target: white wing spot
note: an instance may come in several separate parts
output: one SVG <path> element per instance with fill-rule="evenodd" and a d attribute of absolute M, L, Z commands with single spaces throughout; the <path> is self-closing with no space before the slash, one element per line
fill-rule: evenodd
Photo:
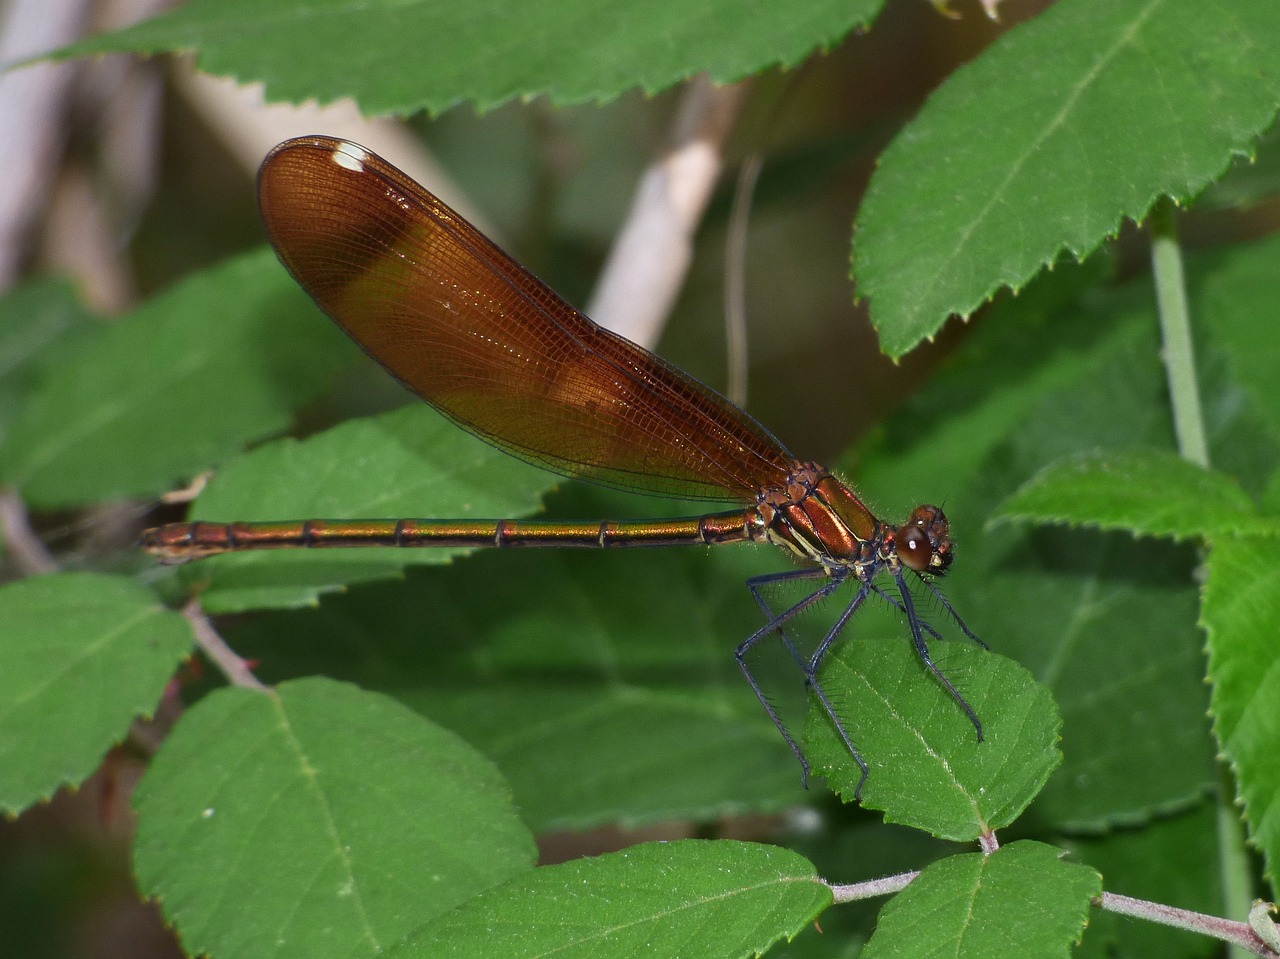
<path fill-rule="evenodd" d="M 364 165 L 369 155 L 362 147 L 349 142 L 343 141 L 333 150 L 332 159 L 338 165 L 344 168 L 357 173 L 364 172 Z"/>

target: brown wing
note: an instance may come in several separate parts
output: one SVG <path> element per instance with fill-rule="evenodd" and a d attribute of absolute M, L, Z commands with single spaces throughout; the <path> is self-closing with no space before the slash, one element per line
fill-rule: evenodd
<path fill-rule="evenodd" d="M 511 454 L 554 471 L 628 489 L 708 499 L 750 499 L 760 485 L 783 483 L 793 459 L 765 429 L 727 400 L 643 348 L 598 326 L 574 309 L 436 197 L 382 159 L 361 147 L 328 137 L 312 136 L 283 142 L 265 159 L 259 175 L 260 206 L 269 237 L 288 270 L 324 311 L 403 384 L 461 426 Z"/>

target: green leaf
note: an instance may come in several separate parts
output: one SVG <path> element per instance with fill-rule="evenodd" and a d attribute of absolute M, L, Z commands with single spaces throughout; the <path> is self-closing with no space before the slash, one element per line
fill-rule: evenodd
<path fill-rule="evenodd" d="M 1019 841 L 1002 847 L 990 856 L 971 854 L 954 856 L 926 867 L 912 883 L 883 907 L 875 934 L 861 954 L 862 958 L 944 955 L 958 959 L 1021 959 L 1028 956 L 1066 958 L 1086 927 L 1091 899 L 1101 894 L 1101 877 L 1091 868 L 1062 861 L 1063 851 L 1033 841 Z"/>
<path fill-rule="evenodd" d="M 508 959 L 554 955 L 563 959 L 620 955 L 735 959 L 760 955 L 773 943 L 793 937 L 831 902 L 831 893 L 806 860 L 786 850 L 756 843 L 687 840 L 639 845 L 617 853 L 537 869 L 477 897 L 425 926 L 386 954 L 397 959 L 420 956 L 435 959 L 501 956 Z"/>
<path fill-rule="evenodd" d="M 1214 268 L 1204 276 L 1192 276 L 1192 308 L 1213 332 L 1214 341 L 1221 345 L 1230 358 L 1233 378 L 1262 412 L 1271 430 L 1280 434 L 1280 392 L 1277 388 L 1275 373 L 1280 367 L 1280 338 L 1276 337 L 1271 319 L 1277 295 L 1276 263 L 1280 260 L 1280 237 L 1273 236 L 1251 244 L 1241 244 L 1222 251 L 1211 259 Z"/>
<path fill-rule="evenodd" d="M 860 799 L 866 807 L 884 810 L 886 820 L 913 826 L 945 839 L 967 841 L 1010 824 L 1024 810 L 1063 758 L 1057 748 L 1060 721 L 1048 690 L 1016 663 L 971 645 L 934 643 L 932 653 L 938 666 L 982 719 L 984 738 L 980 743 L 969 718 L 926 669 L 906 636 L 894 639 L 860 639 L 845 643 L 825 664 L 819 678 L 850 738 L 870 768 Z M 810 709 L 807 737 L 810 759 L 846 801 L 851 800 L 861 774 L 817 702 Z"/>
<path fill-rule="evenodd" d="M 1187 201 L 1225 170 L 1235 154 L 1251 153 L 1254 139 L 1272 123 L 1280 96 L 1280 77 L 1271 54 L 1280 44 L 1280 23 L 1271 0 L 1168 0 L 1116 3 L 1111 0 L 1065 0 L 1002 36 L 976 59 L 950 76 L 880 158 L 859 215 L 852 260 L 861 297 L 867 297 L 885 352 L 897 357 L 936 333 L 952 312 L 967 317 L 1001 286 L 1021 287 L 1065 250 L 1079 259 L 1095 249 L 1128 218 L 1140 220 L 1161 194 Z"/>
<path fill-rule="evenodd" d="M 464 735 L 494 760 L 509 778 L 525 819 L 542 830 L 581 829 L 612 823 L 628 828 L 685 818 L 707 820 L 747 813 L 776 812 L 803 800 L 800 771 L 771 723 L 742 696 L 737 710 L 718 700 L 714 689 L 671 691 L 608 684 L 596 688 L 531 683 L 484 686 L 482 690 L 405 696 L 406 700 Z"/>
<path fill-rule="evenodd" d="M 1152 450 L 1096 450 L 1077 454 L 1050 464 L 1033 477 L 999 507 L 990 521 L 1033 521 L 1125 530 L 1141 535 L 1171 537 L 1175 539 L 1206 538 L 1250 532 L 1262 535 L 1280 535 L 1280 519 L 1261 515 L 1256 504 L 1232 477 L 1197 466 L 1171 452 Z"/>
<path fill-rule="evenodd" d="M 225 687 L 205 698 L 185 715 L 150 766 L 134 798 L 139 820 L 134 862 L 141 890 L 157 899 L 191 955 L 370 956 L 430 918 L 531 867 L 536 854 L 532 840 L 511 806 L 509 788 L 495 769 L 459 739 L 385 697 L 329 680 L 311 679 L 284 684 L 272 693 Z"/>
<path fill-rule="evenodd" d="M 1217 804 L 1207 799 L 1181 815 L 1152 820 L 1139 829 L 1122 829 L 1094 838 L 1073 837 L 1065 843 L 1074 856 L 1104 875 L 1108 891 L 1214 915 L 1224 915 L 1219 869 L 1206 868 L 1206 863 L 1218 861 Z M 1142 922 L 1101 909 L 1091 919 L 1080 949 L 1074 955 L 1076 959 L 1113 959 L 1118 956 L 1158 956 L 1162 959 L 1207 959 L 1221 955 L 1221 945 L 1210 937 L 1190 935 L 1184 930 L 1152 922 Z"/>
<path fill-rule="evenodd" d="M 49 508 L 130 496 L 153 496 L 209 466 L 244 444 L 285 429 L 297 407 L 320 394 L 339 365 L 354 355 L 345 338 L 317 312 L 265 249 L 196 275 L 153 299 L 97 339 L 92 350 L 78 351 L 46 376 L 11 431 L 1 479 L 19 487 L 30 504 Z"/>
<path fill-rule="evenodd" d="M 0 301 L 0 447 L 4 443 L 10 425 L 22 408 L 24 397 L 34 383 L 49 370 L 64 362 L 97 332 L 93 320 L 78 300 L 70 283 L 62 279 L 45 278 L 28 282 L 10 291 Z"/>
<path fill-rule="evenodd" d="M 886 823 L 870 816 L 823 817 L 821 828 L 798 830 L 788 843 L 790 847 L 813 862 L 820 876 L 838 878 L 840 885 L 867 882 L 922 869 L 930 863 L 952 855 L 957 851 L 951 844 L 939 842 L 924 832 Z M 884 898 L 868 898 L 839 903 L 839 907 L 825 911 L 818 922 L 800 934 L 786 950 L 786 959 L 848 959 L 863 947 L 875 929 L 877 915 L 884 905 Z"/>
<path fill-rule="evenodd" d="M 1251 837 L 1262 852 L 1266 870 L 1273 885 L 1280 879 L 1280 709 L 1280 648 L 1274 640 L 1280 630 L 1280 541 L 1240 536 L 1215 541 L 1207 559 L 1208 577 L 1203 593 L 1202 622 L 1208 634 L 1209 676 L 1212 682 L 1211 706 L 1218 743 L 1234 770 Z"/>
<path fill-rule="evenodd" d="M 0 810 L 13 813 L 50 796 L 61 785 L 78 785 L 99 766 L 108 748 L 124 739 L 134 718 L 151 715 L 178 663 L 190 651 L 190 629 L 180 615 L 160 608 L 151 592 L 128 578 L 88 573 L 68 573 L 24 579 L 0 588 L 0 786 Z"/>
<path fill-rule="evenodd" d="M 1273 195 L 1280 194 L 1280 133 L 1280 129 L 1274 126 L 1260 137 L 1256 156 L 1238 158 L 1224 178 L 1211 185 L 1197 200 L 1197 209 L 1205 211 L 1237 211 L 1256 204 L 1266 203 Z"/>
<path fill-rule="evenodd" d="M 1034 417 L 1047 418 L 1059 396 L 1083 394 L 1102 406 L 1116 390 L 1099 375 L 1099 367 L 1128 352 L 1147 356 L 1156 345 L 1151 332 L 1155 324 L 1150 289 L 1114 291 L 1100 304 L 1087 292 L 1107 279 L 1111 267 L 1100 254 L 1081 264 L 1065 263 L 1054 271 L 1041 274 L 1019 295 L 1001 294 L 986 316 L 923 389 L 861 450 L 858 460 L 841 464 L 857 476 L 859 489 L 878 502 L 894 502 L 904 515 L 912 505 L 899 490 L 915 490 L 915 497 L 949 499 L 964 479 L 980 487 L 993 485 L 992 463 L 1004 468 L 1008 441 L 1034 429 Z M 1059 440 L 1059 457 L 1075 451 L 1082 442 L 1099 445 L 1099 415 L 1087 419 L 1054 421 L 1058 434 L 1037 437 L 1046 445 Z M 1121 391 L 1142 396 L 1146 408 L 1155 400 L 1145 394 L 1148 375 L 1138 384 L 1116 384 Z M 1108 424 L 1124 428 L 1134 422 L 1111 416 Z M 1052 459 L 1028 465 L 1033 472 Z"/>
<path fill-rule="evenodd" d="M 60 51 L 61 55 L 127 51 L 197 50 L 200 68 L 246 80 L 264 80 L 270 99 L 330 101 L 352 95 L 366 114 L 439 112 L 465 99 L 483 111 L 512 98 L 546 94 L 555 105 L 608 100 L 637 87 L 651 94 L 705 70 L 717 82 L 732 82 L 770 67 L 797 65 L 816 49 L 827 48 L 855 28 L 870 23 L 883 0 L 813 0 L 766 6 L 742 0 L 716 0 L 693 7 L 673 0 L 638 0 L 622 6 L 597 0 L 535 0 L 519 4 L 381 0 L 352 5 L 341 0 L 278 0 L 267 7 L 252 0 L 196 0 L 174 11 L 119 32 L 91 39 Z"/>
<path fill-rule="evenodd" d="M 1002 325 L 977 327 L 945 369 L 893 424 L 883 443 L 869 454 L 859 484 L 871 501 L 910 506 L 909 496 L 945 501 L 958 557 L 946 578 L 947 597 L 963 618 L 994 650 L 1018 660 L 1052 689 L 1063 718 L 1064 762 L 1031 811 L 1062 828 L 1098 830 L 1142 821 L 1196 803 L 1215 783 L 1212 742 L 1204 719 L 1207 697 L 1193 573 L 1198 559 L 1192 547 L 1088 530 L 984 528 L 985 520 L 1008 495 L 1047 464 L 1082 449 L 1174 448 L 1165 384 L 1158 358 L 1150 288 L 1146 282 L 1045 307 L 1045 286 L 1062 287 L 1057 272 L 1040 278 L 1026 294 L 1000 304 Z M 1270 443 L 1245 414 L 1249 407 L 1229 381 L 1211 379 L 1204 371 L 1214 462 L 1225 462 L 1243 450 L 1264 460 Z M 1004 430 L 995 436 L 965 432 L 972 423 Z M 1203 263 L 1192 261 L 1192 277 L 1203 279 Z M 1015 309 L 1029 299 L 1033 312 L 1023 317 Z M 1020 406 L 1010 410 L 1009 392 Z"/>
<path fill-rule="evenodd" d="M 350 421 L 302 441 L 287 438 L 264 445 L 228 464 L 198 498 L 191 519 L 220 522 L 325 519 L 393 519 L 411 517 L 478 519 L 527 515 L 540 505 L 540 495 L 556 480 L 548 473 L 525 464 L 464 432 L 423 404 L 414 404 L 379 416 Z M 265 551 L 211 557 L 183 570 L 191 583 L 202 588 L 202 604 L 208 612 L 236 612 L 250 609 L 314 604 L 318 595 L 358 581 L 397 576 L 410 564 L 446 563 L 464 551 L 457 549 L 368 549 Z"/>
<path fill-rule="evenodd" d="M 800 770 L 740 675 L 731 651 L 762 620 L 742 584 L 744 572 L 772 559 L 772 551 L 743 546 L 717 550 L 631 551 L 488 551 L 447 567 L 411 569 L 404 581 L 362 585 L 343 595 L 329 596 L 314 610 L 275 613 L 236 623 L 226 634 L 240 654 L 263 663 L 263 679 L 320 671 L 387 692 L 463 736 L 497 763 L 510 781 L 526 821 L 541 831 L 621 822 L 632 825 L 684 818 L 707 820 L 748 811 L 776 811 L 801 800 Z M 793 665 L 777 682 L 800 693 L 801 680 Z"/>

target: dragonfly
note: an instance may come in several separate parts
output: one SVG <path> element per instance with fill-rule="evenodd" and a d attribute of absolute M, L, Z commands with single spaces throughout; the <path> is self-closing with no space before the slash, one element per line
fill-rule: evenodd
<path fill-rule="evenodd" d="M 854 794 L 859 797 L 869 769 L 818 679 L 823 658 L 872 595 L 885 600 L 905 618 L 919 659 L 965 713 L 982 741 L 981 719 L 931 657 L 928 641 L 941 635 L 916 612 L 908 576 L 920 582 L 966 635 L 983 647 L 935 585 L 955 558 L 949 523 L 941 507 L 920 504 L 899 526 L 880 521 L 852 489 L 823 466 L 797 458 L 745 411 L 657 355 L 600 326 L 579 312 L 436 196 L 372 151 L 344 140 L 314 134 L 282 142 L 265 158 L 258 177 L 259 206 L 269 239 L 289 273 L 329 317 L 399 382 L 458 426 L 511 455 L 556 473 L 623 490 L 729 504 L 732 508 L 681 519 L 614 521 L 395 519 L 172 523 L 144 531 L 143 547 L 171 563 L 242 550 L 345 547 L 565 547 L 596 548 L 773 543 L 800 562 L 794 569 L 751 577 L 746 584 L 767 622 L 739 643 L 733 654 L 756 697 L 800 763 L 806 785 L 811 765 L 747 662 L 752 650 L 771 636 L 779 638 L 861 773 Z M 800 651 L 789 626 L 849 582 L 854 593 L 810 652 Z M 788 582 L 808 590 L 801 599 L 775 610 L 768 596 Z"/>

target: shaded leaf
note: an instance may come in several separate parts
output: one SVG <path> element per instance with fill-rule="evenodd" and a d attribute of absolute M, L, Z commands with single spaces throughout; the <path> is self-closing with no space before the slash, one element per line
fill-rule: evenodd
<path fill-rule="evenodd" d="M 742 842 L 690 840 L 639 845 L 613 854 L 539 868 L 475 898 L 424 927 L 386 954 L 397 959 L 502 956 L 508 959 L 554 955 L 568 959 L 609 955 L 641 955 L 735 959 L 758 956 L 776 941 L 791 938 L 831 902 L 831 893 L 804 858 L 778 847 Z"/>
<path fill-rule="evenodd" d="M 991 521 L 1026 520 L 1127 530 L 1138 535 L 1167 536 L 1177 539 L 1204 538 L 1248 532 L 1266 535 L 1280 535 L 1280 519 L 1260 514 L 1255 503 L 1231 477 L 1202 468 L 1170 452 L 1153 450 L 1093 450 L 1051 463 L 1028 481 L 993 513 Z"/>
<path fill-rule="evenodd" d="M 153 496 L 184 481 L 249 442 L 281 431 L 290 423 L 295 409 L 324 390 L 337 367 L 355 354 L 340 332 L 319 314 L 270 254 L 264 249 L 194 276 L 152 299 L 96 339 L 94 348 L 68 357 L 45 377 L 12 428 L 2 471 L 3 481 L 17 485 L 28 502 L 41 507 L 66 506 L 118 497 Z"/>
<path fill-rule="evenodd" d="M 1191 293 L 1194 315 L 1202 316 L 1206 327 L 1212 329 L 1214 341 L 1230 356 L 1233 378 L 1262 412 L 1273 433 L 1280 433 L 1280 391 L 1276 387 L 1275 373 L 1280 367 L 1280 338 L 1276 337 L 1272 322 L 1274 306 L 1280 293 L 1280 281 L 1274 265 L 1280 260 L 1280 237 L 1272 236 L 1253 243 L 1236 245 L 1211 257 L 1213 269 L 1206 274 L 1192 275 Z"/>
<path fill-rule="evenodd" d="M 70 282 L 62 279 L 45 278 L 28 282 L 8 292 L 0 301 L 0 446 L 4 442 L 10 424 L 20 412 L 23 397 L 46 371 L 63 362 L 100 329 L 77 298 Z"/>
<path fill-rule="evenodd" d="M 151 765 L 134 798 L 139 820 L 134 862 L 141 891 L 158 899 L 190 954 L 275 956 L 372 955 L 426 920 L 531 867 L 536 854 L 532 839 L 517 817 L 502 775 L 461 740 L 385 697 L 329 680 L 312 679 L 284 684 L 272 693 L 226 687 L 205 698 L 185 715 Z"/>
<path fill-rule="evenodd" d="M 762 621 L 742 584 L 742 574 L 774 553 L 745 546 L 717 550 L 631 551 L 485 551 L 448 567 L 411 569 L 404 581 L 363 585 L 344 595 L 326 597 L 317 610 L 274 613 L 237 624 L 227 636 L 241 654 L 261 662 L 260 676 L 274 678 L 318 671 L 386 691 L 463 736 L 497 763 L 514 787 L 525 820 L 539 830 L 587 827 L 610 822 L 635 824 L 684 818 L 707 820 L 744 811 L 777 810 L 804 800 L 799 768 L 756 701 L 733 660 L 733 647 Z M 800 674 L 793 667 L 777 677 L 777 685 L 801 691 Z"/>
<path fill-rule="evenodd" d="M 707 690 L 670 691 L 615 685 L 595 689 L 531 684 L 486 685 L 482 691 L 413 696 L 405 699 L 464 734 L 497 763 L 511 781 L 525 818 L 541 829 L 581 829 L 613 822 L 627 828 L 684 818 L 707 820 L 747 813 L 777 811 L 804 801 L 800 771 L 773 726 L 742 697 L 741 709 L 730 709 Z"/>
<path fill-rule="evenodd" d="M 190 651 L 191 631 L 181 615 L 162 609 L 151 592 L 129 578 L 87 573 L 66 573 L 25 579 L 0 587 L 0 776 L 0 811 L 15 812 L 52 795 L 59 786 L 79 784 L 97 768 L 108 748 L 124 739 L 134 718 L 151 715 L 180 660 Z"/>
<path fill-rule="evenodd" d="M 1204 867 L 1219 857 L 1216 802 L 1207 799 L 1183 814 L 1150 821 L 1140 829 L 1122 829 L 1094 838 L 1073 837 L 1065 843 L 1075 856 L 1102 874 L 1108 891 L 1213 915 L 1224 915 L 1220 871 Z M 1099 910 L 1091 918 L 1081 948 L 1074 954 L 1079 959 L 1113 959 L 1117 956 L 1158 956 L 1162 959 L 1207 959 L 1221 954 L 1221 944 L 1208 936 L 1190 935 L 1184 930 Z"/>

